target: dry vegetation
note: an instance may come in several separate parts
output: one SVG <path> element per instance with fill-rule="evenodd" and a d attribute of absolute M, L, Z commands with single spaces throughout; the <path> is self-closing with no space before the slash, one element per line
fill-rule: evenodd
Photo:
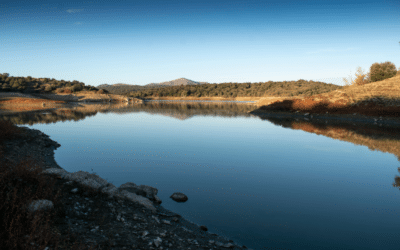
<path fill-rule="evenodd" d="M 21 129 L 7 121 L 0 121 L 0 228 L 0 249 L 21 250 L 37 249 L 42 250 L 48 247 L 55 249 L 92 249 L 96 246 L 89 246 L 77 241 L 76 235 L 70 234 L 61 236 L 57 231 L 54 222 L 58 216 L 62 216 L 62 204 L 59 204 L 59 188 L 55 187 L 55 179 L 46 175 L 39 175 L 43 168 L 29 159 L 23 159 L 17 164 L 12 166 L 2 161 L 3 148 L 2 146 L 4 142 L 22 136 Z M 51 212 L 45 211 L 32 214 L 27 209 L 28 205 L 34 200 L 45 199 L 53 201 L 56 209 Z"/>
<path fill-rule="evenodd" d="M 345 86 L 344 88 L 326 93 L 315 95 L 305 98 L 295 98 L 274 102 L 266 106 L 262 106 L 260 110 L 293 111 L 297 111 L 313 113 L 349 114 L 357 113 L 358 114 L 374 116 L 387 116 L 398 117 L 400 110 L 400 74 L 391 78 L 376 82 L 360 85 L 354 84 L 350 86 Z M 264 105 L 261 101 L 258 105 Z"/>

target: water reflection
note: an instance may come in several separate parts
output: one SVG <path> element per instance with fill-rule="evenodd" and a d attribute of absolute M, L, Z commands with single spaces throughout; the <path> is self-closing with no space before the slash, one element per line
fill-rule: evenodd
<path fill-rule="evenodd" d="M 142 104 L 126 104 L 122 103 L 112 104 L 83 104 L 73 107 L 26 112 L 10 113 L 0 115 L 0 119 L 8 120 L 16 124 L 22 125 L 27 124 L 31 125 L 39 123 L 54 123 L 60 121 L 64 121 L 71 120 L 78 121 L 97 114 L 98 112 L 103 113 L 108 113 L 123 114 L 144 112 L 154 114 L 168 116 L 178 119 L 183 120 L 199 115 L 204 116 L 235 117 L 250 117 L 251 115 L 247 113 L 255 109 L 255 105 L 244 103 L 231 103 L 189 102 L 182 103 L 180 102 L 146 102 Z"/>
<path fill-rule="evenodd" d="M 322 121 L 299 121 L 295 119 L 260 118 L 247 114 L 253 107 L 247 104 L 201 103 L 146 103 L 135 105 L 86 105 L 69 109 L 50 110 L 36 114 L 36 122 L 50 121 L 59 117 L 72 120 L 92 117 L 86 121 L 63 124 L 36 126 L 62 145 L 57 151 L 57 162 L 69 171 L 95 171 L 116 185 L 130 181 L 157 187 L 164 206 L 198 223 L 207 225 L 211 231 L 230 237 L 251 248 L 260 249 L 264 246 L 273 249 L 380 249 L 396 249 L 396 240 L 399 201 L 397 187 L 400 177 L 392 184 L 397 165 L 397 160 L 355 145 L 362 145 L 374 150 L 391 153 L 399 159 L 399 129 L 367 125 L 340 124 Z M 168 197 L 174 192 L 182 192 L 188 195 L 189 201 L 183 204 L 172 203 Z M 218 119 L 222 117 L 238 119 Z"/>
<path fill-rule="evenodd" d="M 287 118 L 265 117 L 259 117 L 263 120 L 266 120 L 276 125 L 296 130 L 301 130 L 307 132 L 326 136 L 338 140 L 350 142 L 356 145 L 361 145 L 366 146 L 372 151 L 377 150 L 395 155 L 400 162 L 400 127 L 396 126 L 382 126 L 371 124 L 360 124 L 342 123 L 323 120 L 309 120 L 309 121 L 286 117 Z"/>

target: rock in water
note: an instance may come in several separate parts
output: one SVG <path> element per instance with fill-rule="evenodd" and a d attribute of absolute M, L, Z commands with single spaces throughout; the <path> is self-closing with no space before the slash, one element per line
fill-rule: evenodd
<path fill-rule="evenodd" d="M 188 198 L 185 194 L 178 192 L 173 193 L 170 197 L 171 198 L 175 201 L 180 202 L 184 202 L 188 200 Z"/>

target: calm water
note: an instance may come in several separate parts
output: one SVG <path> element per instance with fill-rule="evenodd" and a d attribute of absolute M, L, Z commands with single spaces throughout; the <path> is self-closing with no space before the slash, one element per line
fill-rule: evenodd
<path fill-rule="evenodd" d="M 372 150 L 365 146 L 339 140 L 298 129 L 285 128 L 246 113 L 246 106 L 236 108 L 219 106 L 212 109 L 189 105 L 184 108 L 165 103 L 160 105 L 141 105 L 118 110 L 95 112 L 84 118 L 48 124 L 37 124 L 29 126 L 43 131 L 62 145 L 55 153 L 56 161 L 66 170 L 72 172 L 82 170 L 95 173 L 118 186 L 126 182 L 149 185 L 158 188 L 163 207 L 180 214 L 194 223 L 207 226 L 211 232 L 226 236 L 238 243 L 254 249 L 400 249 L 400 190 L 393 185 L 400 164 L 396 155 Z M 185 203 L 177 203 L 168 197 L 175 192 L 184 192 L 190 199 Z"/>

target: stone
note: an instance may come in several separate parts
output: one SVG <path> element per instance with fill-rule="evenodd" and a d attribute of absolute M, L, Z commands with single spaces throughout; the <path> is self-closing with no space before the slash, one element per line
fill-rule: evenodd
<path fill-rule="evenodd" d="M 146 198 L 124 190 L 119 194 L 117 194 L 117 197 L 121 199 L 127 199 L 143 206 L 155 213 L 157 211 L 150 200 Z"/>
<path fill-rule="evenodd" d="M 171 198 L 175 201 L 180 202 L 185 202 L 189 199 L 188 198 L 185 194 L 178 192 L 173 193 L 170 197 Z"/>
<path fill-rule="evenodd" d="M 101 190 L 103 193 L 107 193 L 109 196 L 109 198 L 113 198 L 118 192 L 118 190 L 113 184 L 109 183 L 108 185 L 101 189 Z"/>
<path fill-rule="evenodd" d="M 232 248 L 236 245 L 230 244 L 232 243 L 228 243 L 224 245 L 223 246 L 223 247 L 228 248 Z"/>
<path fill-rule="evenodd" d="M 158 196 L 154 195 L 154 202 L 158 204 L 161 204 L 162 202 L 162 201 Z"/>
<path fill-rule="evenodd" d="M 52 201 L 43 199 L 41 200 L 37 200 L 33 201 L 29 204 L 28 209 L 30 212 L 34 212 L 38 211 L 49 210 L 54 208 L 54 205 Z"/>
<path fill-rule="evenodd" d="M 157 247 L 159 247 L 162 241 L 163 240 L 159 237 L 157 237 L 154 241 L 154 245 Z"/>
<path fill-rule="evenodd" d="M 158 192 L 158 189 L 155 188 L 150 186 L 145 185 L 141 185 L 139 186 L 132 182 L 128 182 L 123 184 L 117 189 L 120 191 L 121 191 L 125 190 L 129 192 L 134 193 L 137 195 L 143 196 L 154 202 L 158 204 L 160 204 L 162 203 L 161 199 L 157 196 L 156 196 Z"/>
<path fill-rule="evenodd" d="M 171 225 L 171 222 L 167 220 L 163 220 L 161 221 L 165 224 Z"/>
<path fill-rule="evenodd" d="M 208 231 L 208 228 L 207 227 L 202 225 L 201 227 L 200 225 L 200 229 L 204 231 Z"/>
<path fill-rule="evenodd" d="M 215 244 L 216 245 L 220 247 L 222 247 L 224 244 L 220 242 L 216 241 Z"/>

